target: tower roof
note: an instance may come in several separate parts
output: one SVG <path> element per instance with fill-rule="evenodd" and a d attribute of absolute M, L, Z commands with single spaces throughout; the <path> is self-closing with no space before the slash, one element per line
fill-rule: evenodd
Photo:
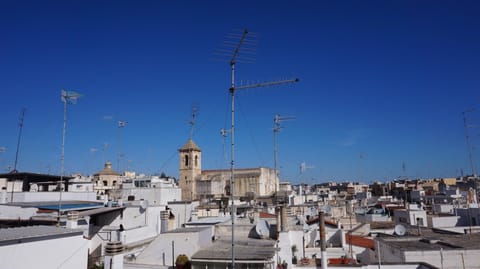
<path fill-rule="evenodd" d="M 99 173 L 94 174 L 94 176 L 107 175 L 113 175 L 117 176 L 121 175 L 112 169 L 112 165 L 110 161 L 107 161 L 103 170 L 98 172 Z"/>
<path fill-rule="evenodd" d="M 181 151 L 185 151 L 192 150 L 201 151 L 201 150 L 195 143 L 192 139 L 189 139 L 186 144 L 185 144 L 178 150 Z"/>

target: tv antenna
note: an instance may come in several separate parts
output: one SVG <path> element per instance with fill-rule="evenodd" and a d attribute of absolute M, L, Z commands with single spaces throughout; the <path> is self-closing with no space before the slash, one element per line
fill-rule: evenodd
<path fill-rule="evenodd" d="M 198 106 L 194 105 L 192 105 L 192 117 L 190 121 L 189 122 L 190 126 L 191 124 L 190 133 L 190 139 L 192 139 L 193 135 L 194 128 L 196 116 L 198 115 Z"/>
<path fill-rule="evenodd" d="M 12 173 L 16 173 L 18 172 L 17 169 L 18 159 L 20 146 L 22 134 L 24 119 L 26 108 L 22 108 L 19 121 L 19 131 L 17 143 L 15 159 L 14 165 L 14 169 L 10 172 Z M 13 188 L 12 190 L 12 198 L 13 196 Z"/>
<path fill-rule="evenodd" d="M 274 136 L 274 162 L 275 180 L 279 179 L 278 166 L 277 168 L 278 160 L 278 153 L 277 138 L 277 134 L 283 127 L 281 124 L 281 122 L 290 120 L 294 120 L 296 118 L 293 116 L 281 116 L 277 113 L 274 118 L 274 126 L 273 130 Z M 275 203 L 278 203 L 277 202 L 278 182 L 276 182 L 275 185 Z"/>
<path fill-rule="evenodd" d="M 232 257 L 231 268 L 235 269 L 235 219 L 236 211 L 234 203 L 235 175 L 234 177 L 235 167 L 235 156 L 234 152 L 235 138 L 235 92 L 238 90 L 266 87 L 274 86 L 298 82 L 300 80 L 297 78 L 291 79 L 278 81 L 266 82 L 251 84 L 242 85 L 237 87 L 235 83 L 235 68 L 236 62 L 243 44 L 251 43 L 246 39 L 249 32 L 246 28 L 242 33 L 240 39 L 234 50 L 232 57 L 230 61 L 231 75 L 231 85 L 228 90 L 231 95 L 231 129 L 227 131 L 231 133 L 231 165 L 230 190 L 231 210 L 232 232 Z"/>
<path fill-rule="evenodd" d="M 471 108 L 464 111 L 463 114 L 464 125 L 466 133 L 466 141 L 468 150 L 470 166 L 471 166 L 472 174 L 473 177 L 476 177 L 476 173 L 473 159 L 472 150 L 472 149 L 469 138 L 469 128 L 474 126 L 471 126 L 467 124 L 467 120 L 466 113 L 472 112 L 475 110 Z"/>
<path fill-rule="evenodd" d="M 120 161 L 123 156 L 122 157 L 121 148 L 121 129 L 123 129 L 128 123 L 128 122 L 124 120 L 120 120 L 118 121 L 117 130 L 117 172 L 120 172 Z"/>
<path fill-rule="evenodd" d="M 302 161 L 304 162 L 301 162 L 299 167 L 300 173 L 300 175 L 303 175 L 306 171 L 308 169 L 312 169 L 316 167 L 312 166 L 309 166 L 305 163 L 307 162 Z"/>

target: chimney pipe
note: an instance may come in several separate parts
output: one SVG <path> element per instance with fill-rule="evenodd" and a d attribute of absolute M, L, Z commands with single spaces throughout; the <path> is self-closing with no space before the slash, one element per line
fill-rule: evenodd
<path fill-rule="evenodd" d="M 168 231 L 168 225 L 169 215 L 169 211 L 162 211 L 160 212 L 161 228 L 161 233 L 164 233 Z"/>
<path fill-rule="evenodd" d="M 319 211 L 319 221 L 320 237 L 321 257 L 321 268 L 323 269 L 327 269 L 327 261 L 326 242 L 326 231 L 325 226 L 324 213 L 323 211 Z"/>
<path fill-rule="evenodd" d="M 114 241 L 112 242 L 107 242 L 106 246 L 105 247 L 105 257 L 104 268 L 115 269 L 123 269 L 123 253 L 124 247 L 120 241 Z"/>

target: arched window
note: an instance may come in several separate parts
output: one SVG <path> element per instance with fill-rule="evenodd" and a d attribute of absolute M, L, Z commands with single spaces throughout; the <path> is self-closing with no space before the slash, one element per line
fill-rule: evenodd
<path fill-rule="evenodd" d="M 184 158 L 185 162 L 185 166 L 188 167 L 189 163 L 189 160 L 188 155 L 185 155 L 185 160 Z"/>
<path fill-rule="evenodd" d="M 230 195 L 230 187 L 228 184 L 225 188 L 225 193 L 226 195 Z"/>
<path fill-rule="evenodd" d="M 195 155 L 195 167 L 199 166 L 198 165 L 198 155 Z"/>

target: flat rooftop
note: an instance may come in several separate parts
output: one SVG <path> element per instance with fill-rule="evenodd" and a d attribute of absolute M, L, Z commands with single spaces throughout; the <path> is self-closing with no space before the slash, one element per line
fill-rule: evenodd
<path fill-rule="evenodd" d="M 405 251 L 425 251 L 432 250 L 439 251 L 440 249 L 447 250 L 476 250 L 480 249 L 480 234 L 452 234 L 430 233 L 428 235 L 420 236 L 389 237 L 382 237 L 380 240 L 398 249 Z"/>
<path fill-rule="evenodd" d="M 23 227 L 7 228 L 0 229 L 0 245 L 7 245 L 23 243 L 44 240 L 67 237 L 83 235 L 83 231 L 74 230 L 52 226 L 27 226 Z"/>
<path fill-rule="evenodd" d="M 244 260 L 245 261 L 251 260 L 266 261 L 271 260 L 275 254 L 275 240 L 253 239 L 248 239 L 246 240 L 239 240 L 235 241 L 235 259 L 240 261 Z M 192 261 L 206 260 L 229 261 L 232 257 L 232 245 L 230 240 L 218 240 L 211 245 L 196 252 L 192 257 Z"/>

